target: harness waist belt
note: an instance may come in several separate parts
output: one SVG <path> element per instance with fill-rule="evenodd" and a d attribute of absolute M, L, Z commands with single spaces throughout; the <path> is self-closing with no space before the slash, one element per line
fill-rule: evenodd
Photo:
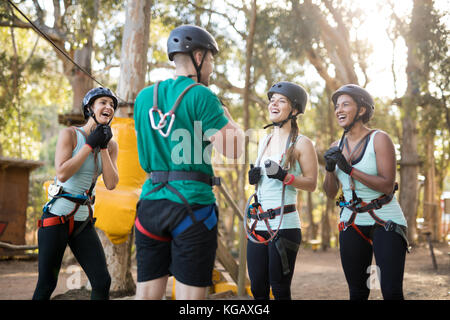
<path fill-rule="evenodd" d="M 392 199 L 394 195 L 395 194 L 392 194 L 383 196 L 382 197 L 371 201 L 371 202 L 364 206 L 355 208 L 355 211 L 359 213 L 366 212 L 379 209 L 384 205 L 390 202 Z"/>
<path fill-rule="evenodd" d="M 153 171 L 150 173 L 150 177 L 153 183 L 166 183 L 172 181 L 186 180 L 202 182 L 211 186 L 217 185 L 221 185 L 220 177 L 213 177 L 209 175 L 202 172 L 196 171 Z"/>
<path fill-rule="evenodd" d="M 270 209 L 261 213 L 252 213 L 250 210 L 249 215 L 251 219 L 257 220 L 272 219 L 281 214 L 281 207 L 277 207 L 279 208 Z M 285 205 L 284 208 L 284 214 L 290 213 L 296 211 L 296 207 L 295 203 L 290 205 Z"/>

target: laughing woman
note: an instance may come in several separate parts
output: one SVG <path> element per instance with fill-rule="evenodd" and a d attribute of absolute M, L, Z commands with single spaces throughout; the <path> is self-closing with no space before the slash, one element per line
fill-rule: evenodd
<path fill-rule="evenodd" d="M 83 100 L 83 112 L 87 123 L 81 127 L 69 127 L 62 130 L 59 135 L 55 155 L 55 162 L 56 174 L 55 181 L 49 188 L 49 195 L 51 199 L 44 207 L 42 218 L 39 222 L 38 240 L 39 248 L 39 260 L 38 265 L 39 273 L 38 282 L 33 296 L 33 300 L 45 300 L 49 299 L 56 286 L 63 256 L 68 244 L 77 260 L 85 272 L 92 286 L 91 299 L 108 299 L 111 280 L 107 267 L 103 248 L 94 227 L 94 223 L 92 207 L 94 202 L 95 184 L 99 175 L 103 174 L 103 180 L 107 189 L 111 190 L 115 188 L 119 178 L 116 164 L 118 152 L 118 144 L 112 140 L 112 132 L 109 125 L 113 118 L 117 105 L 117 99 L 109 89 L 100 87 L 90 90 Z"/>
<path fill-rule="evenodd" d="M 323 187 L 328 197 L 334 198 L 342 185 L 343 193 L 338 202 L 341 209 L 339 229 L 340 233 L 339 239 L 341 260 L 348 286 L 351 300 L 366 300 L 370 292 L 367 282 L 369 276 L 368 272 L 374 253 L 379 272 L 381 288 L 384 299 L 403 299 L 402 285 L 406 250 L 408 245 L 406 234 L 406 221 L 402 211 L 394 195 L 397 186 L 395 183 L 396 163 L 394 146 L 390 138 L 385 132 L 368 128 L 366 124 L 374 113 L 374 102 L 371 95 L 364 89 L 352 83 L 339 88 L 332 96 L 337 122 L 344 130 L 343 138 L 333 144 L 324 156 L 326 163 L 326 174 Z"/>
<path fill-rule="evenodd" d="M 273 126 L 273 132 L 264 138 L 259 145 L 257 165 L 249 171 L 250 184 L 256 185 L 255 201 L 252 206 L 257 209 L 249 213 L 251 220 L 251 227 L 248 231 L 249 238 L 247 255 L 249 276 L 251 283 L 251 290 L 255 299 L 269 299 L 270 287 L 276 300 L 292 299 L 290 287 L 295 265 L 296 258 L 301 240 L 301 234 L 299 214 L 296 207 L 297 195 L 297 189 L 313 192 L 316 188 L 318 168 L 316 153 L 311 140 L 300 134 L 296 119 L 299 114 L 304 113 L 307 100 L 307 95 L 304 89 L 294 83 L 283 81 L 272 86 L 268 93 L 269 103 L 268 107 L 269 118 L 273 123 L 267 126 Z"/>

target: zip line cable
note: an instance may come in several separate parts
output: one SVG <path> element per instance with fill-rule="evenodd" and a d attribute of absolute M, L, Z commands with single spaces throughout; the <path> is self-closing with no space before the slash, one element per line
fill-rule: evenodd
<path fill-rule="evenodd" d="M 8 3 L 18 11 L 28 22 L 32 27 L 33 30 L 35 31 L 51 44 L 55 49 L 59 52 L 68 60 L 81 71 L 91 79 L 102 87 L 106 87 L 104 85 L 91 75 L 91 73 L 89 72 L 77 63 L 63 50 L 48 37 L 46 33 L 39 29 L 19 8 L 10 0 L 8 0 Z M 115 92 L 113 92 L 118 99 L 123 101 L 126 102 L 125 100 L 120 98 Z"/>

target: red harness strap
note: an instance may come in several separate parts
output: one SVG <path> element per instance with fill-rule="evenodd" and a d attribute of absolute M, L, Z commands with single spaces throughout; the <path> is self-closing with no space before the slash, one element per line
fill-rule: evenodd
<path fill-rule="evenodd" d="M 167 237 L 159 236 L 155 234 L 151 233 L 143 227 L 138 218 L 137 216 L 135 220 L 135 225 L 138 230 L 143 234 L 150 238 L 160 241 L 165 242 L 171 241 L 172 239 L 171 237 Z"/>
<path fill-rule="evenodd" d="M 349 208 L 353 211 L 350 219 L 346 222 L 340 222 L 338 226 L 340 231 L 345 231 L 348 227 L 352 227 L 360 234 L 362 238 L 369 242 L 372 246 L 372 240 L 364 235 L 355 223 L 356 217 L 358 213 L 366 212 L 370 214 L 370 216 L 374 219 L 375 223 L 381 226 L 386 227 L 386 221 L 378 217 L 375 213 L 373 208 L 366 211 L 362 210 L 366 207 L 375 203 L 377 208 L 378 206 L 377 202 L 387 197 L 384 195 L 368 203 L 361 201 L 361 208 L 355 209 L 357 208 Z M 390 202 L 393 198 L 391 196 L 386 203 Z M 380 204 L 379 208 L 381 208 Z M 395 192 L 396 188 L 394 191 Z"/>
<path fill-rule="evenodd" d="M 364 235 L 362 231 L 357 227 L 357 225 L 352 222 L 351 224 L 347 225 L 346 226 L 345 222 L 340 222 L 338 226 L 339 227 L 339 231 L 345 231 L 346 228 L 351 226 L 352 227 L 354 228 L 363 239 L 367 241 L 372 245 L 372 240 Z"/>
<path fill-rule="evenodd" d="M 66 223 L 68 222 L 69 224 L 69 237 L 72 233 L 74 228 L 74 216 L 76 212 L 80 206 L 80 204 L 75 204 L 75 206 L 73 210 L 68 214 L 63 216 L 58 216 L 46 218 L 38 220 L 38 228 L 45 227 L 53 226 Z"/>

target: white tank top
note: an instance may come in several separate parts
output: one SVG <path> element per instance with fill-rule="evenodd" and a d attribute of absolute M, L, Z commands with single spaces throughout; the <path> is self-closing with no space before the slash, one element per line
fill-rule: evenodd
<path fill-rule="evenodd" d="M 264 211 L 271 209 L 276 208 L 281 206 L 281 197 L 283 185 L 282 182 L 277 179 L 269 178 L 266 173 L 264 165 L 261 165 L 268 159 L 272 160 L 279 164 L 283 153 L 281 153 L 267 157 L 265 154 L 260 160 L 261 170 L 261 178 L 258 184 L 258 190 L 257 195 Z M 301 226 L 298 210 L 293 212 L 284 214 L 280 229 L 285 229 L 300 228 Z M 297 189 L 289 185 L 287 185 L 285 189 L 285 206 L 291 204 L 296 205 L 297 199 Z M 280 217 L 279 215 L 272 219 L 268 220 L 271 229 L 274 230 L 279 227 Z M 258 157 L 259 157 L 268 141 L 270 135 L 262 138 L 263 143 L 258 145 Z M 301 174 L 301 167 L 297 161 L 295 168 L 291 168 L 288 172 L 297 176 Z M 267 231 L 267 227 L 264 221 L 258 221 L 255 230 L 262 231 Z M 302 136 L 298 135 L 297 141 Z M 252 218 L 251 225 L 254 222 Z M 284 164 L 285 157 L 284 156 L 283 162 Z"/>
<path fill-rule="evenodd" d="M 374 148 L 374 138 L 378 131 L 377 130 L 371 134 L 363 156 L 359 162 L 352 166 L 355 168 L 369 175 L 377 175 L 376 154 Z M 377 216 L 386 221 L 391 220 L 400 225 L 407 226 L 407 223 L 401 208 L 395 196 L 388 204 L 383 205 L 380 209 L 373 211 Z M 361 198 L 364 202 L 368 203 L 372 200 L 384 195 L 381 192 L 371 189 L 355 179 L 353 179 L 357 196 Z M 342 188 L 346 201 L 352 200 L 352 193 L 350 185 L 349 176 L 336 166 L 336 174 L 342 185 Z M 373 225 L 375 222 L 368 212 L 363 213 L 358 213 L 355 220 L 355 225 Z M 349 208 L 343 208 L 340 219 L 340 221 L 348 221 L 352 212 Z"/>
<path fill-rule="evenodd" d="M 91 151 L 90 154 L 77 172 L 65 182 L 57 180 L 57 184 L 63 186 L 64 191 L 73 194 L 80 195 L 90 188 L 95 170 L 94 155 Z M 49 209 L 50 213 L 61 216 L 69 213 L 74 209 L 75 203 L 63 198 L 58 198 Z M 77 140 L 77 144 L 72 153 L 73 158 L 81 149 L 86 142 L 84 135 L 79 130 L 75 130 Z M 75 221 L 83 221 L 87 219 L 89 214 L 88 207 L 85 205 L 81 205 L 74 216 Z M 97 157 L 98 169 L 97 175 L 100 175 L 102 171 L 102 165 L 99 153 Z M 91 194 L 95 196 L 95 187 Z"/>

